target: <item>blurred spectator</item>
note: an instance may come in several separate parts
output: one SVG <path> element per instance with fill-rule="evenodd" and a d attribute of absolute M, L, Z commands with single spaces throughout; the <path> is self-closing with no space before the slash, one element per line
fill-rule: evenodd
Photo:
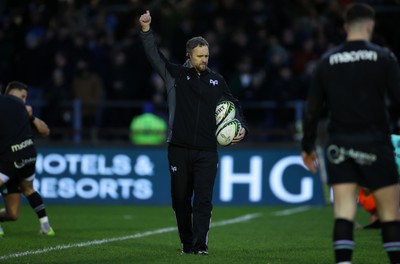
<path fill-rule="evenodd" d="M 230 87 L 232 94 L 242 102 L 257 102 L 262 100 L 263 91 L 264 87 L 264 79 L 265 75 L 263 71 L 255 72 L 253 66 L 253 62 L 251 57 L 245 54 L 239 61 L 236 65 L 236 69 L 235 73 L 228 82 L 229 87 Z M 259 124 L 264 117 L 264 112 L 256 108 L 246 108 L 245 106 L 243 107 L 247 117 L 247 122 L 250 124 Z"/>
<path fill-rule="evenodd" d="M 259 128 L 274 128 L 276 120 L 282 120 L 279 126 L 286 127 L 293 121 L 291 115 L 280 116 L 282 112 L 293 111 L 284 107 L 286 100 L 303 99 L 307 89 L 310 74 L 318 57 L 325 51 L 342 41 L 345 35 L 343 28 L 342 10 L 352 1 L 346 0 L 340 1 L 332 0 L 324 1 L 254 0 L 250 1 L 216 0 L 205 1 L 197 0 L 176 0 L 154 1 L 149 0 L 93 1 L 82 0 L 62 1 L 43 0 L 13 1 L 7 0 L 0 3 L 0 86 L 14 79 L 19 79 L 31 86 L 30 97 L 31 102 L 43 102 L 45 114 L 52 114 L 53 118 L 46 118 L 50 127 L 69 125 L 68 116 L 53 109 L 64 101 L 78 96 L 75 90 L 76 82 L 91 82 L 101 83 L 101 92 L 89 92 L 91 101 L 98 101 L 91 108 L 104 98 L 113 104 L 121 100 L 151 101 L 157 106 L 165 95 L 160 88 L 163 84 L 161 80 L 154 78 L 152 69 L 145 57 L 142 45 L 138 40 L 138 15 L 148 9 L 154 10 L 153 14 L 158 17 L 160 32 L 156 36 L 163 40 L 162 46 L 172 61 L 180 64 L 185 61 L 185 41 L 193 36 L 202 35 L 209 41 L 211 49 L 209 67 L 222 73 L 239 95 L 250 104 L 256 101 L 272 101 L 283 107 L 276 110 L 258 110 L 254 112 L 267 112 L 267 122 L 255 122 Z M 373 41 L 389 46 L 400 57 L 400 32 L 396 27 L 400 22 L 400 6 L 397 1 L 374 0 L 369 2 L 377 7 L 377 24 Z M 93 119 L 85 120 L 85 125 L 97 125 L 126 127 L 130 120 L 142 110 L 136 105 L 131 107 L 126 104 L 120 107 L 108 107 L 104 109 L 104 120 L 100 120 L 102 111 L 90 109 Z M 75 74 L 76 66 L 81 59 L 91 68 L 90 78 L 83 80 L 80 72 Z M 112 118 L 117 111 L 122 114 L 120 119 Z M 35 109 L 36 114 L 40 114 L 40 109 Z M 55 117 L 63 115 L 61 119 Z"/>
<path fill-rule="evenodd" d="M 157 145 L 165 143 L 166 140 L 167 124 L 165 120 L 159 116 L 153 113 L 153 107 L 152 103 L 146 103 L 144 106 L 143 113 L 133 118 L 130 127 L 130 139 L 133 144 L 144 145 Z"/>
<path fill-rule="evenodd" d="M 279 69 L 276 77 L 269 83 L 275 89 L 269 89 L 266 97 L 276 102 L 277 103 L 277 107 L 271 110 L 273 118 L 272 123 L 272 127 L 281 128 L 286 128 L 290 125 L 294 123 L 294 110 L 286 107 L 286 103 L 290 102 L 292 100 L 298 100 L 301 93 L 302 88 L 301 84 L 296 77 L 293 76 L 292 69 L 288 66 L 284 66 Z"/>
<path fill-rule="evenodd" d="M 11 65 L 13 57 L 12 56 L 14 52 L 13 41 L 12 37 L 9 33 L 2 29 L 0 29 L 0 80 L 7 80 L 10 76 Z M 2 84 L 5 85 L 5 83 Z"/>
<path fill-rule="evenodd" d="M 318 59 L 318 55 L 315 51 L 315 46 L 314 39 L 310 37 L 305 39 L 302 43 L 301 48 L 294 53 L 292 57 L 292 68 L 293 72 L 297 75 L 301 75 L 305 73 L 307 74 L 306 69 L 309 63 L 313 61 Z"/>
<path fill-rule="evenodd" d="M 135 72 L 131 65 L 127 63 L 127 54 L 122 50 L 116 50 L 112 57 L 112 62 L 106 87 L 106 99 L 115 101 L 116 105 L 120 101 L 135 100 L 138 93 L 138 88 L 135 82 Z M 104 120 L 103 125 L 110 128 L 115 127 L 121 128 L 122 127 L 126 128 L 130 123 L 133 116 L 140 113 L 132 109 L 120 108 L 114 105 L 114 107 L 109 107 L 104 110 Z"/>
<path fill-rule="evenodd" d="M 231 79 L 233 74 L 235 71 L 235 66 L 237 58 L 242 57 L 239 55 L 246 55 L 246 53 L 251 51 L 251 43 L 249 37 L 246 32 L 246 30 L 242 27 L 240 27 L 235 29 L 230 36 L 226 39 L 224 43 L 222 43 L 221 54 L 220 59 L 224 62 L 221 66 L 221 74 L 225 76 L 227 80 Z"/>
<path fill-rule="evenodd" d="M 76 66 L 80 60 L 85 59 L 88 63 L 90 60 L 90 51 L 87 45 L 87 40 L 84 34 L 80 33 L 77 34 L 73 36 L 71 48 L 69 50 L 69 58 L 72 64 Z"/>
<path fill-rule="evenodd" d="M 257 101 L 261 99 L 260 94 L 261 96 L 260 86 L 255 83 L 255 79 L 253 66 L 253 62 L 251 57 L 247 55 L 243 55 L 236 65 L 236 70 L 232 77 L 228 82 L 228 84 L 231 90 L 233 95 L 240 100 L 246 102 Z"/>
<path fill-rule="evenodd" d="M 266 54 L 266 61 L 267 65 L 288 65 L 290 61 L 291 58 L 289 53 L 281 43 L 278 38 L 274 35 L 273 35 L 269 37 L 269 45 L 268 50 Z"/>
<path fill-rule="evenodd" d="M 78 61 L 77 66 L 77 71 L 73 78 L 72 85 L 73 99 L 79 99 L 81 103 L 82 107 L 82 122 L 83 128 L 90 128 L 92 129 L 97 127 L 100 125 L 102 114 L 102 110 L 100 107 L 103 97 L 103 85 L 100 77 L 94 72 L 90 68 L 87 62 L 83 59 Z"/>
<path fill-rule="evenodd" d="M 67 83 L 65 73 L 61 68 L 55 68 L 51 75 L 51 79 L 45 84 L 44 89 L 44 99 L 47 103 L 44 108 L 43 113 L 44 119 L 54 127 L 64 129 L 71 127 L 72 115 L 71 111 L 65 104 L 67 100 L 71 100 L 72 96 L 69 89 L 70 85 Z M 50 139 L 59 139 L 63 137 L 55 130 L 51 130 L 53 131 L 50 135 Z"/>

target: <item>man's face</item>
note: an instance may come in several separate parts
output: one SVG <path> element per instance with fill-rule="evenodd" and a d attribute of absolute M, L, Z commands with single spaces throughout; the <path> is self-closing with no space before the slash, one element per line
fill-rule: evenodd
<path fill-rule="evenodd" d="M 8 94 L 11 95 L 12 95 L 19 98 L 25 103 L 26 103 L 26 99 L 28 95 L 28 92 L 26 90 L 22 89 L 13 89 L 11 90 L 10 90 Z"/>
<path fill-rule="evenodd" d="M 201 72 L 205 70 L 208 64 L 209 54 L 209 50 L 207 46 L 198 46 L 193 49 L 191 54 L 190 55 L 190 62 L 191 66 L 195 68 L 198 72 Z"/>

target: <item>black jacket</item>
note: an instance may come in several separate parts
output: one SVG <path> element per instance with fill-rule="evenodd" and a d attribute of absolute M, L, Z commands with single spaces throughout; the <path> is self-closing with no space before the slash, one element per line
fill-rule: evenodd
<path fill-rule="evenodd" d="M 238 100 L 233 97 L 223 77 L 219 74 L 209 69 L 207 69 L 199 75 L 194 68 L 189 68 L 188 61 L 183 65 L 174 64 L 169 62 L 159 51 L 155 42 L 151 28 L 148 32 L 141 32 L 140 36 L 147 56 L 152 66 L 160 75 L 164 81 L 167 91 L 169 118 L 167 142 L 180 146 L 196 149 L 209 150 L 216 150 L 217 144 L 215 135 L 216 129 L 215 111 L 217 104 L 220 100 L 225 99 L 232 101 L 236 107 L 237 118 L 241 121 L 243 127 L 247 130 L 247 126 L 240 106 Z"/>

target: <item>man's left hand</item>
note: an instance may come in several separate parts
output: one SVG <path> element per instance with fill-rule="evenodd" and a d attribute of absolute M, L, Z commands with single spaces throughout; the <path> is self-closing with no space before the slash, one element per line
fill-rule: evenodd
<path fill-rule="evenodd" d="M 242 127 L 238 135 L 232 139 L 232 143 L 231 143 L 232 145 L 237 143 L 241 141 L 245 136 L 246 134 L 246 130 L 243 128 Z"/>

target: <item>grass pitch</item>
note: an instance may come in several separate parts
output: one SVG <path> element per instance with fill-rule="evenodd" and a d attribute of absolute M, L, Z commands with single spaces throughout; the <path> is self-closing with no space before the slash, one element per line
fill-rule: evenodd
<path fill-rule="evenodd" d="M 68 264 L 83 263 L 87 264 L 120 263 L 228 263 L 232 263 L 311 264 L 334 263 L 331 241 L 333 218 L 331 207 L 215 207 L 213 211 L 212 225 L 209 237 L 209 256 L 180 255 L 180 246 L 173 211 L 169 206 L 83 206 L 47 205 L 47 211 L 52 225 L 56 233 L 54 237 L 38 237 L 39 225 L 38 220 L 30 207 L 22 205 L 20 219 L 16 222 L 1 223 L 7 235 L 0 239 L 0 263 L 46 263 Z M 356 249 L 353 258 L 353 264 L 367 264 L 389 263 L 382 248 L 379 230 L 355 230 Z M 368 223 L 368 215 L 360 209 L 356 220 L 364 225 Z"/>

